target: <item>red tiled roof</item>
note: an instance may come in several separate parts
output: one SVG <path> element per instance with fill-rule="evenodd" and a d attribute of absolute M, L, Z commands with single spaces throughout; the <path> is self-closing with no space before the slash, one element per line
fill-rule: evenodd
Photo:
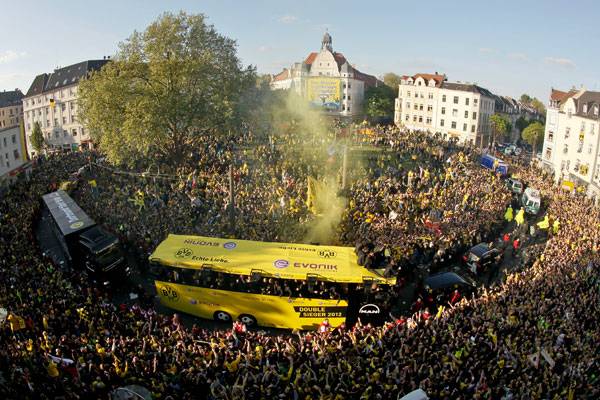
<path fill-rule="evenodd" d="M 420 73 L 416 75 L 412 78 L 416 80 L 418 77 L 422 77 L 427 82 L 433 79 L 436 83 L 436 86 L 441 85 L 444 81 L 445 78 L 444 75 L 434 74 L 430 74 Z"/>
<path fill-rule="evenodd" d="M 310 65 L 313 63 L 318 53 L 314 52 L 311 52 L 306 58 L 304 61 L 305 64 Z"/>
<path fill-rule="evenodd" d="M 334 52 L 333 55 L 335 60 L 338 65 L 338 69 L 347 61 L 342 53 Z M 312 52 L 305 58 L 304 63 L 311 66 L 315 59 L 318 54 L 317 52 Z"/>
<path fill-rule="evenodd" d="M 572 90 L 568 92 L 560 91 L 561 90 L 552 89 L 550 99 L 552 101 L 557 101 L 561 103 L 571 97 L 577 93 L 577 91 Z"/>
<path fill-rule="evenodd" d="M 284 80 L 289 78 L 289 72 L 287 68 L 284 68 L 284 70 L 278 74 L 273 77 L 272 81 L 279 81 Z"/>

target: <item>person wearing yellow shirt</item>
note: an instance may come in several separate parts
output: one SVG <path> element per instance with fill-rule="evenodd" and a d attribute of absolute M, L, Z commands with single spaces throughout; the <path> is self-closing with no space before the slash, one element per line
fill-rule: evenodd
<path fill-rule="evenodd" d="M 57 368 L 57 364 L 52 360 L 51 359 L 46 367 L 47 371 L 49 377 L 54 378 L 58 377 L 59 376 L 59 372 Z"/>

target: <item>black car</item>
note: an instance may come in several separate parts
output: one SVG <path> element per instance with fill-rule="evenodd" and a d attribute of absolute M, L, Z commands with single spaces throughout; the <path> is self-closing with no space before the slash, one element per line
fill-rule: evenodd
<path fill-rule="evenodd" d="M 423 288 L 425 292 L 425 300 L 428 306 L 443 304 L 450 301 L 455 291 L 458 291 L 461 297 L 467 297 L 476 291 L 477 287 L 476 282 L 470 277 L 457 272 L 447 271 L 432 275 L 424 279 L 423 284 Z"/>
<path fill-rule="evenodd" d="M 497 248 L 491 247 L 486 243 L 480 243 L 470 249 L 468 253 L 463 258 L 467 265 L 470 271 L 476 275 L 484 271 L 490 267 L 499 264 L 502 259 L 502 253 Z"/>

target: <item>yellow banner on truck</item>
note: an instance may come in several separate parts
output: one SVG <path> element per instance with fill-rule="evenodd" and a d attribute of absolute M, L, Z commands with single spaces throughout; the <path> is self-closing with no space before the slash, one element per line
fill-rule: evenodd
<path fill-rule="evenodd" d="M 348 247 L 283 243 L 261 242 L 244 240 L 170 234 L 156 249 L 150 257 L 150 261 L 160 264 L 183 268 L 197 269 L 208 268 L 218 272 L 243 275 L 250 275 L 254 273 L 285 279 L 307 279 L 307 276 L 313 276 L 320 280 L 345 283 L 361 283 L 367 280 L 384 283 L 393 283 L 392 279 L 387 279 L 375 272 L 359 265 L 353 248 Z"/>

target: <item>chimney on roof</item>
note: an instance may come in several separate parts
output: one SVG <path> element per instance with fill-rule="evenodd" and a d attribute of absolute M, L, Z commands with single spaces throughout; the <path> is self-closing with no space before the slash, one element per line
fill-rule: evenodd
<path fill-rule="evenodd" d="M 103 56 L 103 60 L 106 60 L 106 56 Z"/>
<path fill-rule="evenodd" d="M 439 72 L 435 71 L 435 75 L 438 75 L 438 73 Z"/>
<path fill-rule="evenodd" d="M 111 56 L 107 56 L 107 59 L 110 60 Z"/>

